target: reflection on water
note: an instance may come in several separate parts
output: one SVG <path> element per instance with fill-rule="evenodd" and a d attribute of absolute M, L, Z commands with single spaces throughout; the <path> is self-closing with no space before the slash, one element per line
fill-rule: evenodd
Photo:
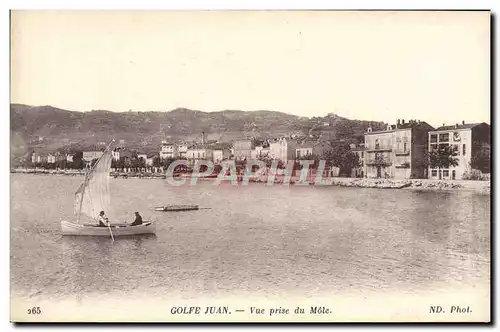
<path fill-rule="evenodd" d="M 330 293 L 393 290 L 408 292 L 464 285 L 488 285 L 490 254 L 490 197 L 466 192 L 426 192 L 351 188 L 282 186 L 268 187 L 257 184 L 244 187 L 214 186 L 206 182 L 198 186 L 170 187 L 162 181 L 152 180 L 114 179 L 111 183 L 115 209 L 125 216 L 139 210 L 144 218 L 156 220 L 156 235 L 109 238 L 62 237 L 59 232 L 59 220 L 72 217 L 72 193 L 80 179 L 68 177 L 48 177 L 16 174 L 12 179 L 11 253 L 11 282 L 13 294 L 25 297 L 74 298 L 78 300 L 98 294 L 146 294 L 151 297 L 162 297 L 175 293 L 187 296 L 210 295 L 244 292 L 311 296 Z M 167 204 L 198 204 L 212 209 L 174 213 L 154 212 L 154 206 Z"/>

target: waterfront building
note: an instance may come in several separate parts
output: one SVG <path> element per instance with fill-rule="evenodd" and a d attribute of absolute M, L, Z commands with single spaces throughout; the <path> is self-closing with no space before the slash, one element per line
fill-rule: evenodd
<path fill-rule="evenodd" d="M 47 163 L 51 164 L 55 164 L 56 160 L 56 156 L 50 153 L 47 156 Z"/>
<path fill-rule="evenodd" d="M 270 142 L 270 154 L 271 158 L 275 159 L 280 160 L 285 163 L 289 160 L 295 160 L 296 156 L 296 151 L 297 143 L 295 140 L 289 139 L 282 137 L 273 142 Z"/>
<path fill-rule="evenodd" d="M 146 164 L 146 166 L 153 166 L 154 162 L 154 158 L 157 157 L 158 157 L 158 153 L 149 153 L 146 158 L 145 160 Z"/>
<path fill-rule="evenodd" d="M 329 145 L 327 142 L 318 140 L 305 140 L 296 144 L 295 151 L 295 159 L 311 158 L 316 157 L 322 157 L 329 147 Z"/>
<path fill-rule="evenodd" d="M 189 148 L 186 155 L 186 160 L 187 158 L 189 165 L 193 165 L 196 160 L 208 160 L 212 161 L 213 159 L 213 149 L 205 145 L 196 145 Z"/>
<path fill-rule="evenodd" d="M 257 145 L 251 152 L 251 159 L 256 160 L 263 159 L 261 158 L 266 158 L 270 156 L 270 150 L 269 146 L 265 145 Z"/>
<path fill-rule="evenodd" d="M 407 122 L 398 119 L 396 125 L 388 125 L 385 130 L 373 131 L 370 126 L 364 136 L 365 140 L 364 161 L 364 170 L 365 177 L 372 178 L 393 178 L 397 179 L 420 178 L 427 178 L 427 165 L 425 161 L 427 156 L 428 134 L 434 128 L 424 121 L 411 120 Z"/>
<path fill-rule="evenodd" d="M 313 147 L 314 143 L 305 141 L 297 145 L 296 150 L 296 159 L 311 157 L 313 156 Z"/>
<path fill-rule="evenodd" d="M 116 161 L 118 161 L 120 158 L 120 150 L 122 149 L 118 148 L 114 148 L 116 149 L 113 149 L 112 154 L 112 158 Z"/>
<path fill-rule="evenodd" d="M 457 153 L 455 157 L 459 165 L 445 169 L 429 168 L 428 174 L 430 179 L 462 179 L 465 173 L 469 172 L 473 169 L 478 169 L 482 172 L 487 173 L 491 172 L 488 167 L 483 164 L 489 164 L 489 161 L 477 166 L 473 164 L 473 160 L 482 153 L 488 155 L 490 154 L 490 126 L 485 123 L 474 123 L 466 124 L 463 120 L 461 124 L 448 125 L 444 125 L 428 133 L 428 151 L 430 152 L 436 149 L 440 146 L 452 146 Z"/>
<path fill-rule="evenodd" d="M 118 161 L 120 158 L 120 150 L 122 149 L 118 148 L 114 148 L 116 149 L 113 149 L 112 154 L 112 158 L 116 161 Z"/>
<path fill-rule="evenodd" d="M 161 143 L 160 151 L 160 155 L 159 153 L 161 159 L 174 158 L 178 157 L 177 156 L 177 152 L 176 145 L 172 143 L 166 142 L 168 141 L 163 140 Z"/>
<path fill-rule="evenodd" d="M 234 141 L 233 146 L 233 153 L 235 160 L 247 160 L 252 159 L 252 152 L 255 148 L 255 141 L 253 140 L 247 139 L 249 140 L 238 140 Z"/>
<path fill-rule="evenodd" d="M 132 151 L 126 148 L 122 148 L 118 147 L 112 151 L 112 155 L 113 159 L 117 162 L 121 160 L 130 160 L 133 154 Z"/>
<path fill-rule="evenodd" d="M 184 143 L 181 143 L 177 145 L 177 153 L 179 158 L 187 158 L 188 146 L 188 145 Z"/>
<path fill-rule="evenodd" d="M 31 156 L 32 163 L 38 163 L 38 164 L 42 163 L 46 163 L 48 159 L 48 155 L 45 153 L 39 153 L 33 152 Z"/>
<path fill-rule="evenodd" d="M 363 144 L 358 144 L 360 145 L 352 144 L 351 144 L 350 148 L 353 153 L 357 155 L 360 161 L 360 167 L 359 167 L 352 169 L 351 173 L 351 177 L 357 178 L 360 177 L 364 177 L 365 174 L 364 169 L 365 163 L 364 165 L 365 145 Z"/>
<path fill-rule="evenodd" d="M 231 154 L 230 150 L 227 148 L 219 148 L 213 150 L 213 159 L 214 163 L 220 163 L 221 161 L 229 159 Z"/>

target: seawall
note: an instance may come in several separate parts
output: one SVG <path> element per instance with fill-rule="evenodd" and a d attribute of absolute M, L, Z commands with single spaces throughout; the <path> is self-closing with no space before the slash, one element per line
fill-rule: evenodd
<path fill-rule="evenodd" d="M 411 190 L 432 191 L 461 190 L 472 191 L 483 194 L 491 195 L 491 185 L 490 181 L 461 180 L 441 180 L 419 179 L 385 179 L 363 178 L 346 178 L 335 177 L 323 179 L 329 185 L 343 187 L 375 188 L 380 189 L 390 189 Z M 13 169 L 11 173 L 21 173 L 47 175 L 82 176 L 86 173 L 82 171 L 69 170 L 49 170 L 39 169 L 35 170 L 31 169 Z M 131 178 L 154 179 L 166 179 L 165 173 L 117 173 L 111 172 L 112 178 Z M 268 181 L 268 176 L 261 176 L 257 178 L 251 176 L 248 182 L 266 184 Z M 276 175 L 274 185 L 282 185 L 286 182 L 283 175 Z M 289 180 L 290 185 L 299 184 L 300 176 L 291 176 Z M 315 185 L 314 178 L 310 178 L 305 181 L 310 185 Z M 200 177 L 199 180 L 210 181 L 215 181 L 215 178 L 206 178 Z M 184 178 L 189 179 L 190 177 L 187 173 Z"/>

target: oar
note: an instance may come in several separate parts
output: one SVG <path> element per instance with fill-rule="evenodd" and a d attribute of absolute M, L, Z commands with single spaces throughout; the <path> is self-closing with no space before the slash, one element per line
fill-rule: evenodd
<path fill-rule="evenodd" d="M 107 224 L 111 237 L 113 242 L 114 242 L 114 238 L 113 235 L 109 222 L 107 222 Z"/>

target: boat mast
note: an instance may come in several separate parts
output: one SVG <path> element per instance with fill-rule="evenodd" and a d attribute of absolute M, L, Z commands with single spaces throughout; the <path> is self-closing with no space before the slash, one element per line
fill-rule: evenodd
<path fill-rule="evenodd" d="M 87 181 L 88 176 L 89 172 L 87 171 L 85 175 L 84 181 L 83 181 L 81 186 L 83 186 L 83 187 L 80 200 L 78 216 L 77 222 L 80 223 L 81 212 L 83 200 L 85 192 L 85 184 Z"/>
<path fill-rule="evenodd" d="M 85 178 L 83 182 L 83 188 L 81 196 L 79 209 L 78 218 L 78 222 L 79 224 L 80 220 L 82 205 L 85 192 L 86 184 L 88 181 L 89 176 L 96 166 L 100 161 L 104 155 L 108 150 L 113 142 L 115 142 L 115 140 L 113 138 L 109 144 L 108 144 L 103 153 L 96 162 L 91 168 L 91 169 L 86 172 Z"/>

